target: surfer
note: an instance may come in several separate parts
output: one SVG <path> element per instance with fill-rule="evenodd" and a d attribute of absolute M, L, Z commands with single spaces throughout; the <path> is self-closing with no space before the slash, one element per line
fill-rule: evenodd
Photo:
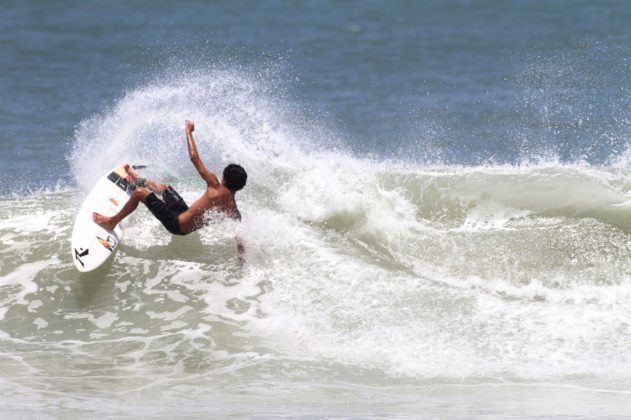
<path fill-rule="evenodd" d="M 92 216 L 95 223 L 107 230 L 113 230 L 117 224 L 137 209 L 138 202 L 143 202 L 150 211 L 164 226 L 171 233 L 175 235 L 186 235 L 195 231 L 208 224 L 211 220 L 205 215 L 209 211 L 214 211 L 235 220 L 242 220 L 235 199 L 235 194 L 245 186 L 247 179 L 247 174 L 241 166 L 236 164 L 229 164 L 223 171 L 223 178 L 220 182 L 218 177 L 204 166 L 199 156 L 193 135 L 194 127 L 194 121 L 185 120 L 185 128 L 189 157 L 199 174 L 207 185 L 205 192 L 189 207 L 175 190 L 169 185 L 161 184 L 149 179 L 142 177 L 128 164 L 124 166 L 129 181 L 133 183 L 136 187 L 129 200 L 118 213 L 110 217 L 94 212 Z M 237 247 L 239 256 L 244 255 L 243 242 L 237 236 Z M 159 199 L 155 194 L 160 194 L 163 199 Z"/>

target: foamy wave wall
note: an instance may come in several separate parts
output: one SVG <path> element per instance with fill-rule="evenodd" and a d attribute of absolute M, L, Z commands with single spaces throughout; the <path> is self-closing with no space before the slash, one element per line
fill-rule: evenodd
<path fill-rule="evenodd" d="M 122 161 L 148 164 L 147 173 L 176 183 L 187 199 L 193 199 L 202 187 L 187 156 L 182 123 L 187 117 L 196 121 L 196 138 L 204 163 L 217 172 L 230 160 L 244 164 L 250 176 L 247 188 L 238 196 L 244 220 L 240 228 L 247 243 L 247 263 L 242 272 L 226 261 L 234 257 L 231 233 L 210 228 L 200 233 L 202 251 L 192 252 L 205 263 L 221 257 L 208 274 L 198 270 L 208 312 L 239 323 L 277 355 L 324 361 L 417 377 L 500 377 L 530 379 L 569 375 L 629 375 L 627 344 L 630 335 L 626 322 L 631 300 L 627 270 L 631 246 L 626 234 L 631 230 L 630 177 L 623 165 L 597 168 L 584 163 L 561 164 L 553 160 L 518 166 L 461 167 L 437 165 L 429 167 L 355 156 L 339 148 L 321 125 L 301 117 L 294 104 L 275 89 L 274 81 L 235 70 L 210 70 L 157 80 L 128 93 L 111 109 L 81 124 L 70 162 L 78 182 L 86 189 L 109 168 Z M 166 240 L 147 215 L 131 219 L 129 247 L 150 249 L 152 243 Z M 234 299 L 249 301 L 248 310 L 232 311 Z M 217 282 L 233 278 L 228 287 Z"/>

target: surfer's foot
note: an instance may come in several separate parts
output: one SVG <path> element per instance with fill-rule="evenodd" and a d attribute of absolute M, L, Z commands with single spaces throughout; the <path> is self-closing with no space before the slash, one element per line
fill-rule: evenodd
<path fill-rule="evenodd" d="M 104 216 L 98 213 L 94 212 L 92 214 L 93 221 L 98 225 L 107 230 L 113 230 L 117 224 L 113 218 L 111 217 Z"/>
<path fill-rule="evenodd" d="M 142 177 L 134 168 L 134 167 L 128 164 L 123 165 L 123 166 L 127 174 L 127 179 L 130 183 L 138 188 L 143 187 L 147 188 L 151 191 L 158 194 L 162 194 L 166 189 L 167 185 L 163 184 L 159 184 L 152 180 Z"/>
<path fill-rule="evenodd" d="M 128 181 L 129 181 L 134 185 L 136 185 L 137 181 L 141 178 L 140 174 L 136 171 L 135 171 L 131 165 L 127 164 L 124 165 L 124 170 L 125 170 L 128 176 Z"/>

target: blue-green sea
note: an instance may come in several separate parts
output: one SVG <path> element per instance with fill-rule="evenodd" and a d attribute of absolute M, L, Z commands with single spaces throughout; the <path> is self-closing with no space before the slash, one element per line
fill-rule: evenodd
<path fill-rule="evenodd" d="M 4 0 L 0 11 L 0 418 L 547 418 L 627 418 L 631 413 L 631 6 L 625 1 L 495 1 L 491 0 L 363 1 L 86 1 Z M 184 132 L 184 119 L 195 120 L 198 150 L 206 166 L 219 174 L 226 164 L 236 161 L 248 171 L 248 185 L 236 196 L 243 218 L 237 229 L 246 242 L 245 263 L 237 259 L 233 225 L 218 222 L 186 237 L 172 237 L 142 205 L 123 225 L 125 237 L 113 259 L 96 273 L 80 274 L 73 265 L 70 240 L 75 214 L 97 179 L 122 162 L 147 165 L 142 174 L 170 184 L 191 204 L 206 187 L 189 160 Z"/>

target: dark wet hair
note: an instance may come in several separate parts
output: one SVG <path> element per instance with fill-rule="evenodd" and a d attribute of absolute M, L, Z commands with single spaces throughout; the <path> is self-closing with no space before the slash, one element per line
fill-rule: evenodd
<path fill-rule="evenodd" d="M 232 191 L 238 191 L 242 189 L 246 184 L 247 178 L 247 174 L 245 170 L 240 165 L 236 164 L 230 164 L 224 168 L 223 175 L 223 179 L 226 187 Z"/>

